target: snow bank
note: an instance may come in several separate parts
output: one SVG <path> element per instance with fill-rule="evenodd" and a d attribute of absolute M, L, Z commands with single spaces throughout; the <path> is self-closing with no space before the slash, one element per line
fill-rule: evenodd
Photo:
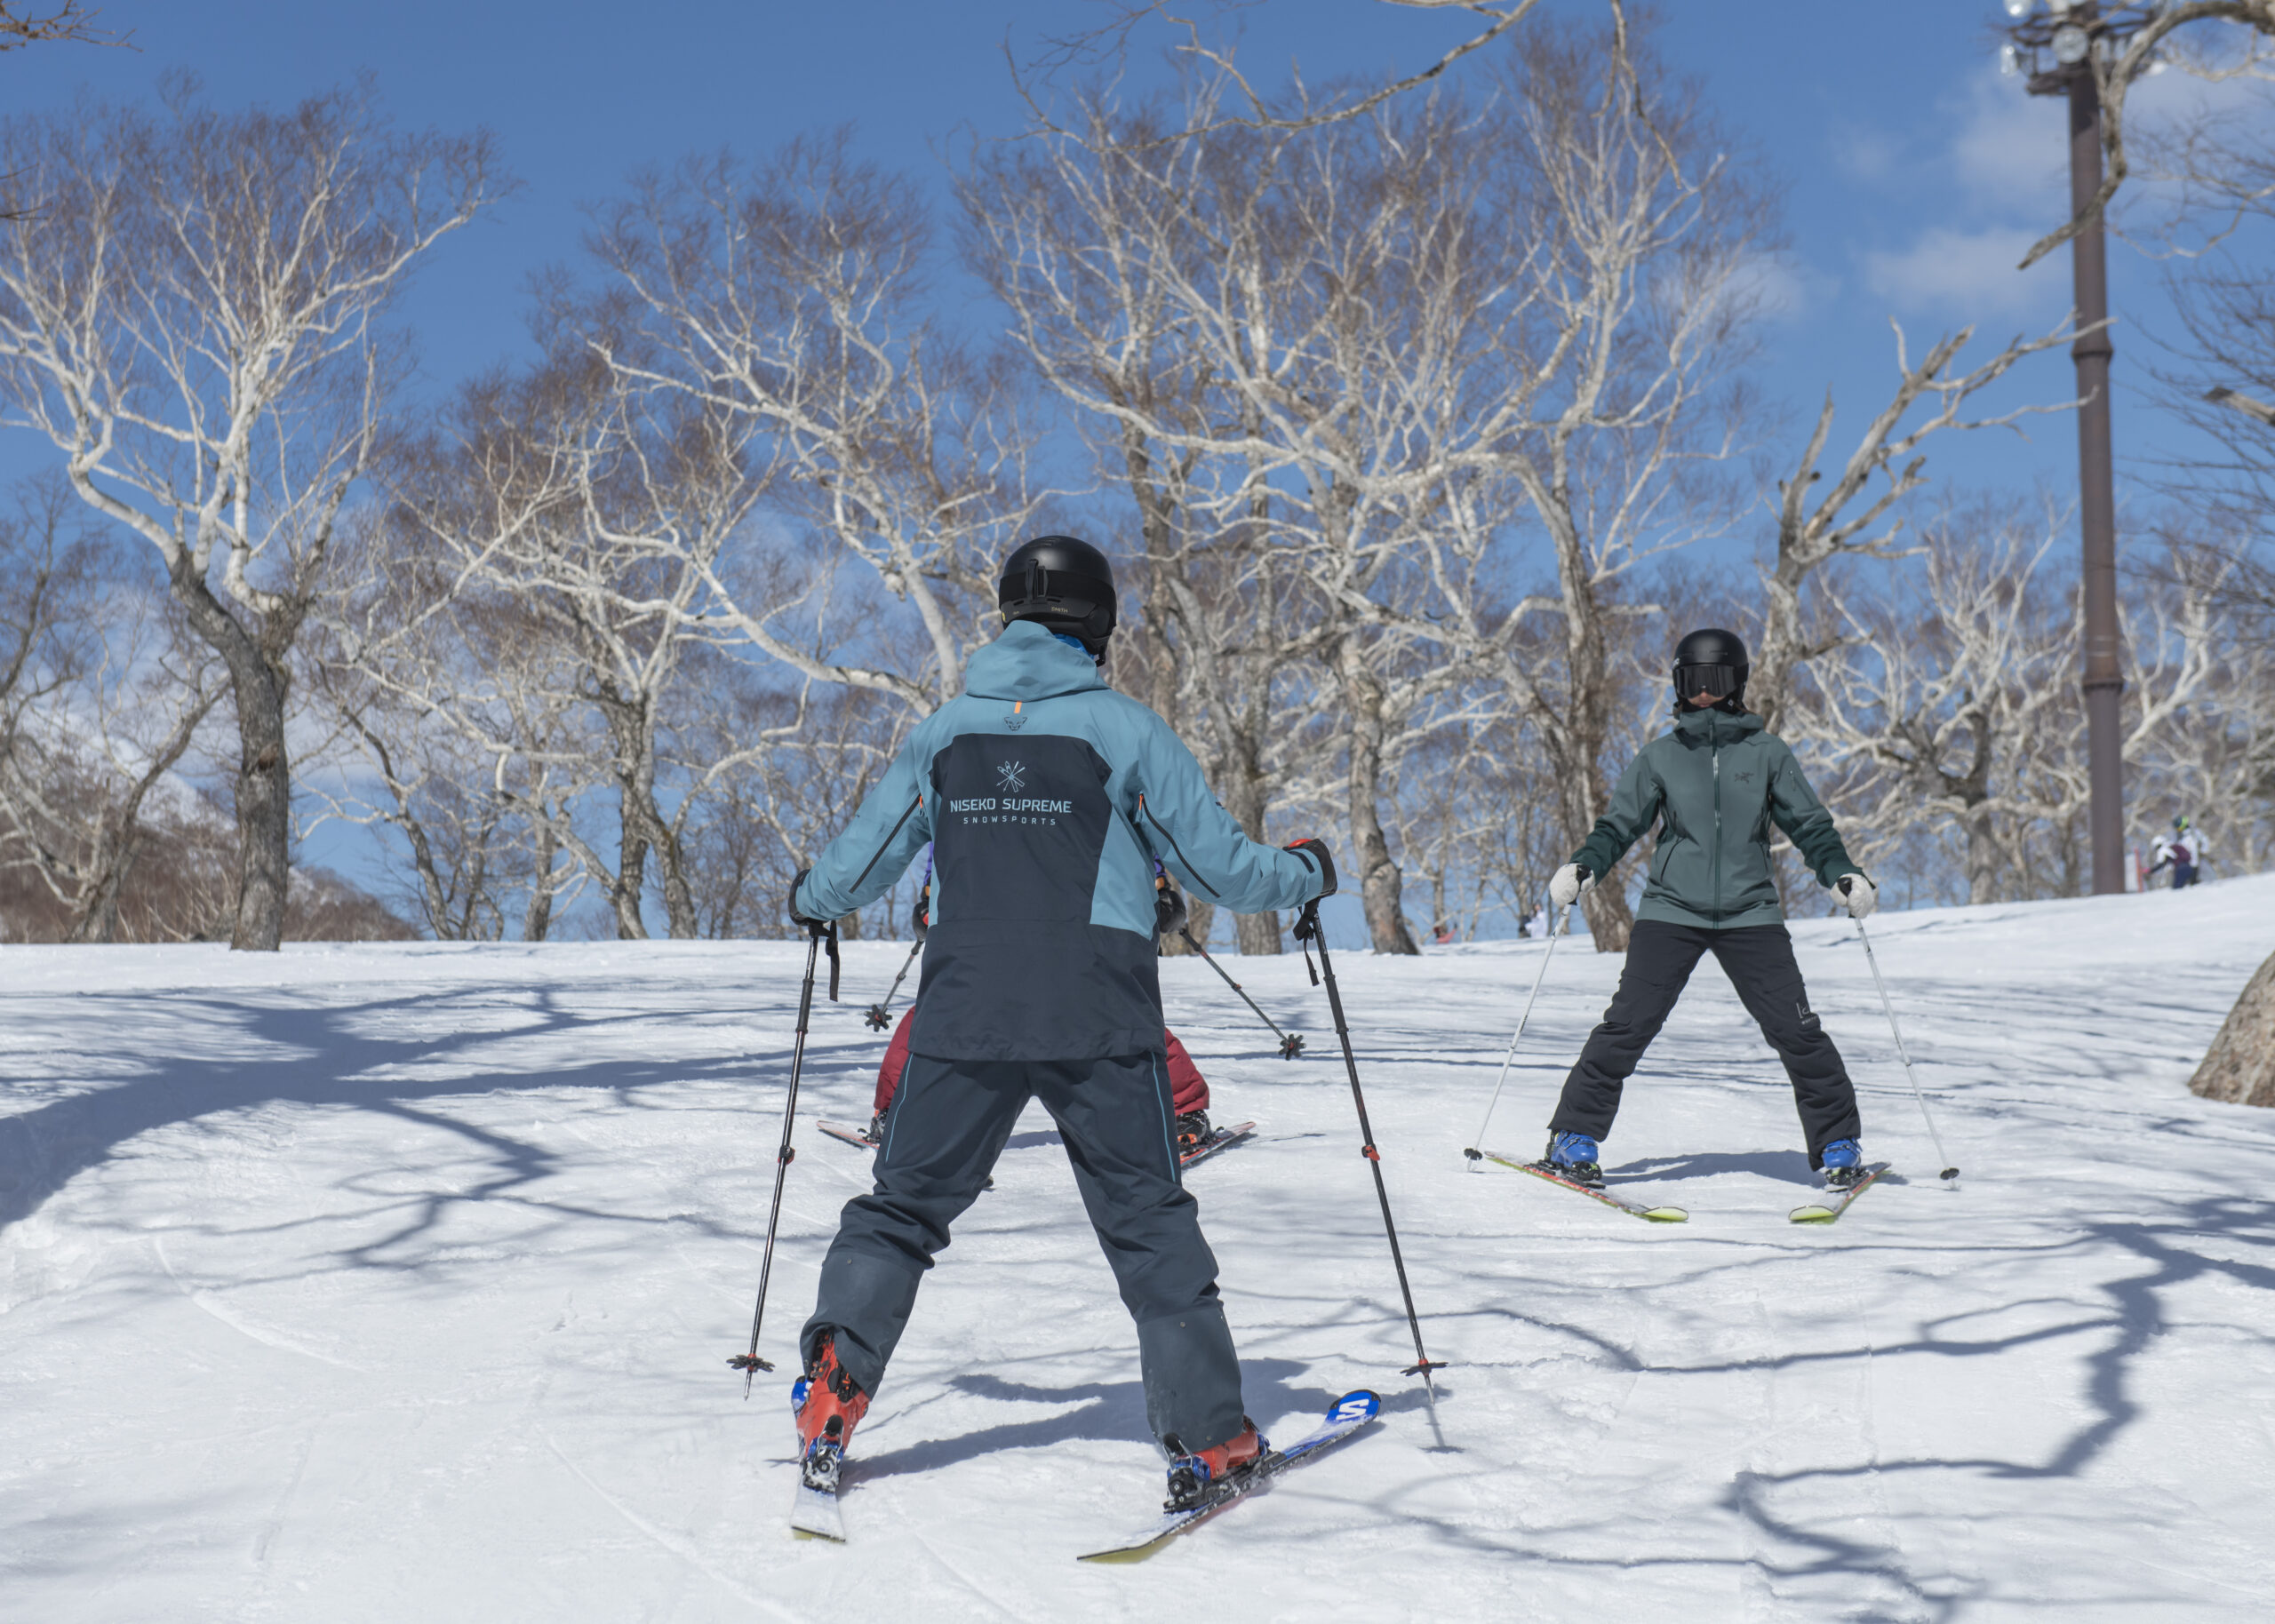
<path fill-rule="evenodd" d="M 1239 965 L 1243 982 L 1313 1052 L 1291 1064 L 1203 964 L 1164 964 L 1171 1020 L 1213 1080 L 1220 1118 L 1257 1118 L 1258 1140 L 1194 1172 L 1258 1419 L 1269 1431 L 1364 1383 L 1388 1400 L 1380 1427 L 1143 1566 L 1092 1570 L 1071 1558 L 1149 1515 L 1159 1492 L 1127 1326 L 1046 1118 L 1031 1117 L 933 1276 L 856 1453 L 842 1549 L 789 1539 L 790 1429 L 780 1379 L 746 1403 L 725 1361 L 746 1339 L 802 952 L 793 944 L 300 948 L 270 959 L 207 949 L 0 949 L 0 1617 L 24 1620 L 1156 1619 L 1215 1610 L 1260 1619 L 2181 1620 L 2263 1618 L 2275 1582 L 2270 1416 L 2275 1414 L 2274 1113 L 2199 1103 L 2183 1085 L 2235 993 L 2275 942 L 2275 877 L 2117 899 L 1908 913 L 1874 922 L 1875 943 L 1963 1184 L 1942 1190 L 1851 928 L 1827 921 L 1795 927 L 1815 1002 L 1864 1087 L 1867 1150 L 1912 1176 L 1875 1188 L 1832 1230 L 1787 1225 L 1808 1176 L 1781 1071 L 1709 963 L 1632 1087 L 1606 1164 L 1693 1216 L 1656 1229 L 1515 1174 L 1463 1163 L 1540 943 L 1337 960 L 1431 1352 L 1447 1361 L 1434 1429 L 1419 1389 L 1325 1007 L 1296 957 Z M 845 1003 L 818 1015 L 764 1350 L 785 1366 L 838 1205 L 863 1184 L 863 1157 L 812 1132 L 811 1115 L 861 1118 L 882 1040 L 859 1023 L 903 950 L 849 947 Z M 1618 959 L 1561 949 L 1490 1140 L 1531 1153 L 1562 1071 L 1609 994 Z"/>

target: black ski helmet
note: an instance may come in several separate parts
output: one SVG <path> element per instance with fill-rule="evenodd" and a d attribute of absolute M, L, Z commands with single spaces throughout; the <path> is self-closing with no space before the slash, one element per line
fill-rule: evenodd
<path fill-rule="evenodd" d="M 1075 537 L 1056 535 L 1029 540 L 1014 550 L 1005 561 L 998 583 L 999 607 L 1007 623 L 1032 619 L 1051 631 L 1076 637 L 1096 660 L 1102 660 L 1117 620 L 1117 600 L 1110 562 L 1098 548 Z"/>
<path fill-rule="evenodd" d="M 1694 696 L 1713 694 L 1720 696 L 1717 709 L 1735 713 L 1744 712 L 1744 691 L 1750 671 L 1750 657 L 1743 640 L 1735 633 L 1711 627 L 1693 631 L 1680 641 L 1672 663 L 1672 682 L 1679 711 Z"/>

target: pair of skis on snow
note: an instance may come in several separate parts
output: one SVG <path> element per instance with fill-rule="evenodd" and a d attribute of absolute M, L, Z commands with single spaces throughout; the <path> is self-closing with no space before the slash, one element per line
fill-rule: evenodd
<path fill-rule="evenodd" d="M 1215 1128 L 1197 1143 L 1179 1153 L 1180 1168 L 1188 1168 L 1251 1136 L 1257 1124 L 1250 1121 Z M 865 1129 L 843 1123 L 818 1118 L 817 1126 L 824 1134 L 860 1149 L 874 1150 L 878 1143 Z"/>
<path fill-rule="evenodd" d="M 1338 1398 L 1311 1433 L 1286 1448 L 1268 1449 L 1248 1470 L 1216 1486 L 1193 1507 L 1165 1509 L 1158 1519 L 1117 1544 L 1082 1555 L 1081 1561 L 1126 1563 L 1145 1559 L 1177 1537 L 1213 1517 L 1237 1501 L 1265 1487 L 1284 1472 L 1321 1453 L 1373 1421 L 1380 1411 L 1380 1397 L 1368 1389 L 1356 1389 Z M 842 1461 L 834 1445 L 819 1444 L 802 1461 L 789 1525 L 797 1534 L 842 1542 L 846 1539 L 839 1495 Z M 803 1397 L 804 1383 L 794 1385 L 794 1409 Z"/>
<path fill-rule="evenodd" d="M 1688 1221 L 1688 1210 L 1672 1206 L 1648 1205 L 1567 1176 L 1544 1162 L 1523 1160 L 1503 1152 L 1483 1151 L 1484 1158 L 1532 1175 L 1651 1222 L 1680 1222 Z M 1824 1198 L 1792 1209 L 1786 1215 L 1794 1223 L 1828 1224 L 1836 1222 L 1858 1196 L 1880 1178 L 1889 1164 L 1872 1164 L 1863 1179 L 1841 1190 L 1826 1190 Z"/>

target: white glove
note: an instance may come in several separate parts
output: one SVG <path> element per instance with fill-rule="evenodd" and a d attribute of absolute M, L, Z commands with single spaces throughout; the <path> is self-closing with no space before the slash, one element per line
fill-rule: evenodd
<path fill-rule="evenodd" d="M 1594 877 L 1580 864 L 1574 863 L 1561 867 L 1551 879 L 1549 895 L 1552 904 L 1560 909 L 1569 908 L 1594 886 Z"/>
<path fill-rule="evenodd" d="M 1855 919 L 1862 919 L 1874 912 L 1877 906 L 1877 886 L 1867 877 L 1860 872 L 1845 875 L 1836 881 L 1836 886 L 1843 899 L 1848 916 Z"/>

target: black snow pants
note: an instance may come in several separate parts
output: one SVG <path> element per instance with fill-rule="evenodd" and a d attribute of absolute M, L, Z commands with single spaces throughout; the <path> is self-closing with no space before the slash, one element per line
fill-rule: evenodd
<path fill-rule="evenodd" d="M 1050 1062 L 951 1061 L 912 1054 L 886 1118 L 871 1192 L 848 1203 L 823 1267 L 816 1309 L 801 1334 L 808 1361 L 823 1333 L 834 1331 L 838 1359 L 864 1390 L 874 1395 L 912 1311 L 921 1277 L 950 1239 L 950 1225 L 977 1198 L 1028 1099 L 1040 1098 L 1058 1126 L 1086 1208 L 1137 1329 L 1149 1427 L 1171 1453 L 1199 1451 L 1233 1437 L 1244 1424 L 1238 1362 L 1216 1285 L 1217 1262 L 1200 1229 L 1197 1202 L 1181 1185 L 1175 1142 L 1172 1089 L 1163 1053 L 1143 1053 L 1100 1059 Z M 1004 1312 L 1047 1319 L 1051 1303 L 1006 1303 Z"/>
<path fill-rule="evenodd" d="M 1784 1064 L 1792 1082 L 1813 1169 L 1819 1166 L 1824 1144 L 1861 1135 L 1856 1094 L 1837 1049 L 1811 1009 L 1785 926 L 1776 924 L 1715 930 L 1646 919 L 1634 925 L 1626 960 L 1615 997 L 1565 1083 L 1550 1132 L 1577 1132 L 1599 1140 L 1608 1135 L 1625 1081 L 1667 1018 L 1702 954 L 1712 950 Z"/>

